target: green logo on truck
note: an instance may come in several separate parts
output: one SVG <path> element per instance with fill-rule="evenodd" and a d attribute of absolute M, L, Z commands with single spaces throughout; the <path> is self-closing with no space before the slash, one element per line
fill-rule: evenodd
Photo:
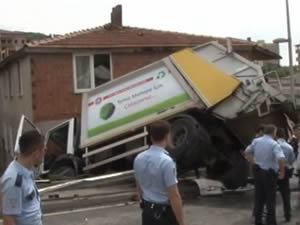
<path fill-rule="evenodd" d="M 113 114 L 115 112 L 115 108 L 116 108 L 114 104 L 112 103 L 108 103 L 104 105 L 100 110 L 100 118 L 104 120 L 106 120 L 110 118 Z"/>
<path fill-rule="evenodd" d="M 167 74 L 163 71 L 160 71 L 157 76 L 156 79 L 161 79 L 165 77 L 166 75 Z"/>

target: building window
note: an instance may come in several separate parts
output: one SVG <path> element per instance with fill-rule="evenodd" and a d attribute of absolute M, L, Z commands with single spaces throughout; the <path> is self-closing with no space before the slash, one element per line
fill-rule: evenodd
<path fill-rule="evenodd" d="M 73 57 L 74 84 L 74 88 L 76 93 L 84 92 L 101 85 L 111 80 L 111 58 L 110 54 L 75 54 Z"/>
<path fill-rule="evenodd" d="M 76 77 L 76 89 L 88 89 L 92 88 L 91 79 L 92 81 L 91 70 L 91 63 L 90 56 L 75 56 L 76 74 L 75 79 Z"/>
<path fill-rule="evenodd" d="M 21 72 L 20 60 L 19 62 L 18 60 L 17 65 L 17 74 L 18 90 L 18 94 L 20 97 L 24 95 L 23 86 L 23 78 Z"/>
<path fill-rule="evenodd" d="M 94 55 L 94 69 L 95 83 L 95 87 L 99 86 L 111 80 L 110 60 L 110 55 L 100 54 L 96 54 L 98 55 Z"/>

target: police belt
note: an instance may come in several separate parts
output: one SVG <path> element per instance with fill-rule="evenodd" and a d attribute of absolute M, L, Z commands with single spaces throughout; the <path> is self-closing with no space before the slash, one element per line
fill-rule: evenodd
<path fill-rule="evenodd" d="M 285 171 L 286 177 L 287 175 L 290 179 L 293 175 L 294 169 L 295 168 L 291 167 L 285 166 Z"/>
<path fill-rule="evenodd" d="M 270 169 L 263 169 L 257 164 L 255 164 L 253 168 L 255 168 L 253 169 L 257 171 L 264 172 L 273 174 L 277 174 L 277 173 L 274 169 L 268 168 Z"/>
<path fill-rule="evenodd" d="M 140 204 L 141 208 L 144 209 L 148 209 L 157 210 L 166 211 L 172 208 L 171 207 L 169 204 L 164 204 L 154 203 L 147 201 L 143 199 L 141 203 Z"/>

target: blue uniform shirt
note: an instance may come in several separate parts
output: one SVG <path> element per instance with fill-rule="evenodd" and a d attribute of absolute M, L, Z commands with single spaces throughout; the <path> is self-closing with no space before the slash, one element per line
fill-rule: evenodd
<path fill-rule="evenodd" d="M 285 139 L 279 138 L 277 141 L 279 144 L 284 154 L 286 161 L 286 166 L 291 167 L 292 167 L 292 165 L 295 159 L 294 150 L 293 152 L 293 147 L 289 144 L 287 143 Z"/>
<path fill-rule="evenodd" d="M 25 167 L 15 160 L 10 163 L 10 164 L 2 177 L 2 207 L 3 215 L 12 215 L 16 216 L 17 225 L 42 225 L 41 217 L 41 213 L 40 198 L 37 187 L 35 183 L 33 172 Z"/>
<path fill-rule="evenodd" d="M 152 145 L 148 150 L 139 154 L 134 161 L 134 165 L 135 177 L 137 181 L 141 187 L 143 194 L 143 199 L 150 202 L 162 204 L 169 204 L 168 193 L 168 187 L 178 183 L 176 176 L 176 167 L 175 163 L 166 150 L 160 147 Z"/>
<path fill-rule="evenodd" d="M 298 144 L 298 151 L 296 165 L 297 163 L 297 170 L 300 170 L 300 141 Z"/>
<path fill-rule="evenodd" d="M 278 165 L 278 160 L 281 158 L 285 158 L 284 154 L 280 146 L 272 137 L 268 135 L 264 135 L 264 136 L 257 138 L 254 139 L 251 144 L 247 147 L 245 151 L 249 152 L 254 154 L 255 162 L 260 168 L 265 170 L 272 169 L 277 172 L 279 168 Z"/>

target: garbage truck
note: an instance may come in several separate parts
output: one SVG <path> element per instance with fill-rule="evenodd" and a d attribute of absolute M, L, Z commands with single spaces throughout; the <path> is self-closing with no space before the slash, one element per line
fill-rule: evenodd
<path fill-rule="evenodd" d="M 282 127 L 288 127 L 289 119 L 285 111 L 286 99 L 279 91 L 271 87 L 266 81 L 261 66 L 248 60 L 233 52 L 229 41 L 227 48 L 215 42 L 209 42 L 194 48 L 187 48 L 105 84 L 83 94 L 81 118 L 73 118 L 51 129 L 47 135 L 47 151 L 42 168 L 42 174 L 63 174 L 69 176 L 74 176 L 84 173 L 97 173 L 107 167 L 116 167 L 120 169 L 131 168 L 134 157 L 139 153 L 149 148 L 151 141 L 148 134 L 147 126 L 155 121 L 164 119 L 170 122 L 172 129 L 172 138 L 173 146 L 168 149 L 176 161 L 179 174 L 200 168 L 206 168 L 206 174 L 209 178 L 219 180 L 228 188 L 232 189 L 246 185 L 249 171 L 248 165 L 242 153 L 253 137 L 256 129 L 261 123 L 272 123 Z M 23 122 L 27 120 L 24 116 Z M 18 134 L 22 133 L 20 128 Z"/>

